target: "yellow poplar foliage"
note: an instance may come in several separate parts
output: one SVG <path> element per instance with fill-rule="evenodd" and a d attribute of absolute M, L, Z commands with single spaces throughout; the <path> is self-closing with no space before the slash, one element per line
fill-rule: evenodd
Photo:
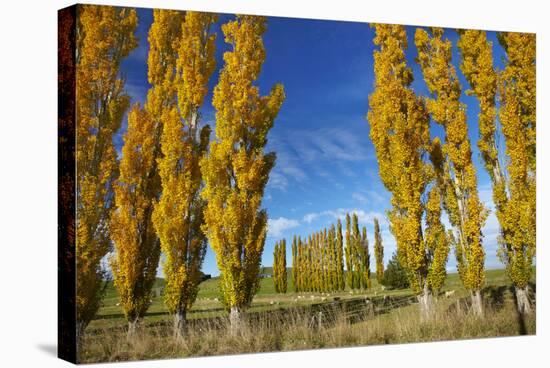
<path fill-rule="evenodd" d="M 275 243 L 274 252 L 274 258 L 272 270 L 272 277 L 274 284 L 276 293 L 286 293 L 287 289 L 287 282 L 286 259 L 286 240 L 284 239 L 280 241 Z"/>
<path fill-rule="evenodd" d="M 144 316 L 150 304 L 151 296 L 151 290 L 155 281 L 160 252 L 159 242 L 152 223 L 152 217 L 153 205 L 160 192 L 160 185 L 156 162 L 158 142 L 155 135 L 156 125 L 145 110 L 135 104 L 128 116 L 128 130 L 124 137 L 124 143 L 120 165 L 120 175 L 115 186 L 115 203 L 116 209 L 113 213 L 111 223 L 111 236 L 116 252 L 111 261 L 114 283 L 119 295 L 122 307 L 128 321 L 133 322 Z"/>
<path fill-rule="evenodd" d="M 201 276 L 201 269 L 206 250 L 206 237 L 201 229 L 204 219 L 205 200 L 200 197 L 202 182 L 199 161 L 206 154 L 210 132 L 209 126 L 198 129 L 199 110 L 207 93 L 207 83 L 215 67 L 214 49 L 215 36 L 209 32 L 211 26 L 216 20 L 216 16 L 208 13 L 187 12 L 183 20 L 178 12 L 155 10 L 153 23 L 149 36 L 151 48 L 149 59 L 149 79 L 153 87 L 148 96 L 148 109 L 162 121 L 161 148 L 162 156 L 159 160 L 159 170 L 162 186 L 162 195 L 154 210 L 153 220 L 165 257 L 163 269 L 166 278 L 165 303 L 170 312 L 184 317 L 195 301 Z"/>
<path fill-rule="evenodd" d="M 298 276 L 300 271 L 298 265 L 299 265 L 298 254 L 298 237 L 294 234 L 292 245 L 292 283 L 295 291 L 297 291 L 297 285 L 299 276 Z"/>
<path fill-rule="evenodd" d="M 148 82 L 153 86 L 149 89 L 145 106 L 153 120 L 160 122 L 163 118 L 163 114 L 168 116 L 170 109 L 176 107 L 176 65 L 178 57 L 177 49 L 181 41 L 182 25 L 184 17 L 181 11 L 153 9 L 153 22 L 151 25 L 148 36 L 149 49 L 148 58 Z"/>
<path fill-rule="evenodd" d="M 476 95 L 480 105 L 480 112 L 478 116 L 480 136 L 478 143 L 487 172 L 491 176 L 496 216 L 499 221 L 501 235 L 499 239 L 500 246 L 499 255 L 507 267 L 508 274 L 516 286 L 523 289 L 527 286 L 532 273 L 532 263 L 536 247 L 535 237 L 536 231 L 536 186 L 535 182 L 536 170 L 536 76 L 536 43 L 534 34 L 504 33 L 499 35 L 499 40 L 507 54 L 507 65 L 500 75 L 494 70 L 492 50 L 492 43 L 487 40 L 486 32 L 471 30 L 460 30 L 460 39 L 458 43 L 462 58 L 461 69 L 472 88 L 467 93 Z M 496 106 L 497 91 L 500 95 L 501 103 L 499 114 L 502 133 L 505 137 L 507 165 L 502 165 L 499 159 L 499 152 L 496 144 L 498 132 L 496 122 L 497 111 Z"/>
<path fill-rule="evenodd" d="M 432 261 L 434 265 L 446 265 L 449 250 L 449 241 L 445 232 L 445 228 L 441 222 L 441 202 L 440 189 L 434 185 L 428 194 L 428 199 L 426 205 L 426 219 L 425 240 L 428 251 L 431 255 Z M 442 287 L 446 277 L 446 271 L 445 267 L 433 267 L 428 276 L 428 285 L 436 295 Z"/>
<path fill-rule="evenodd" d="M 259 89 L 252 83 L 258 78 L 265 56 L 262 34 L 267 30 L 265 18 L 254 16 L 237 16 L 237 19 L 222 26 L 226 42 L 232 45 L 232 50 L 224 53 L 225 65 L 221 72 L 218 83 L 214 90 L 213 105 L 216 109 L 216 141 L 211 143 L 209 155 L 200 162 L 205 182 L 203 197 L 208 203 L 204 213 L 206 224 L 203 228 L 217 256 L 217 265 L 221 272 L 220 281 L 222 296 L 227 307 L 240 309 L 248 307 L 259 285 L 258 273 L 266 235 L 267 213 L 260 208 L 269 173 L 275 162 L 275 153 L 264 154 L 264 148 L 267 142 L 267 134 L 271 128 L 285 97 L 282 85 L 276 85 L 268 96 L 260 96 Z"/>
<path fill-rule="evenodd" d="M 487 39 L 485 31 L 473 30 L 459 30 L 460 37 L 457 44 L 462 56 L 460 68 L 472 88 L 465 93 L 469 95 L 475 94 L 479 101 L 480 109 L 478 116 L 479 139 L 478 145 L 485 167 L 491 178 L 494 186 L 498 183 L 493 192 L 493 199 L 496 205 L 506 199 L 504 181 L 498 157 L 498 150 L 496 144 L 496 134 L 497 130 L 495 121 L 496 112 L 497 74 L 494 69 L 493 62 L 492 44 Z"/>
<path fill-rule="evenodd" d="M 345 272 L 346 278 L 346 283 L 350 289 L 355 289 L 356 284 L 353 269 L 354 264 L 353 259 L 352 243 L 353 243 L 352 239 L 351 220 L 349 213 L 347 213 L 346 216 L 345 247 L 345 251 L 346 273 Z"/>
<path fill-rule="evenodd" d="M 506 66 L 499 76 L 499 91 L 501 102 L 499 116 L 506 145 L 509 199 L 503 207 L 499 218 L 502 229 L 502 241 L 503 247 L 500 254 L 506 265 L 511 279 L 518 288 L 526 288 L 532 275 L 532 264 L 536 251 L 536 40 L 534 34 L 516 33 L 501 33 L 498 39 L 508 55 Z"/>
<path fill-rule="evenodd" d="M 346 282 L 344 270 L 344 254 L 343 243 L 342 224 L 340 219 L 338 219 L 337 223 L 335 240 L 337 265 L 337 290 L 344 290 L 345 288 Z"/>
<path fill-rule="evenodd" d="M 77 31 L 76 119 L 77 211 L 77 232 L 76 247 L 77 269 L 76 311 L 79 334 L 83 330 L 98 310 L 104 283 L 104 275 L 100 263 L 109 250 L 110 239 L 109 230 L 109 221 L 112 210 L 113 183 L 117 176 L 117 155 L 112 142 L 113 135 L 120 127 L 123 116 L 129 105 L 129 98 L 124 92 L 124 80 L 118 77 L 121 60 L 138 44 L 133 34 L 137 24 L 137 15 L 134 9 L 103 6 L 84 5 L 79 8 Z"/>
<path fill-rule="evenodd" d="M 368 121 L 370 125 L 370 136 L 376 150 L 381 179 L 385 186 L 392 194 L 392 208 L 389 212 L 390 228 L 397 241 L 399 260 L 408 273 L 412 289 L 417 293 L 427 295 L 430 291 L 429 279 L 431 274 L 437 274 L 445 269 L 445 263 L 439 262 L 429 256 L 431 252 L 424 238 L 422 228 L 422 220 L 425 208 L 422 202 L 422 197 L 433 175 L 432 165 L 423 161 L 423 157 L 430 147 L 429 124 L 429 115 L 422 99 L 415 95 L 410 86 L 413 78 L 411 69 L 406 66 L 405 51 L 407 44 L 405 26 L 376 24 L 374 43 L 380 48 L 374 51 L 375 89 L 369 98 L 370 110 L 368 114 Z M 446 244 L 437 244 L 443 248 Z"/>
<path fill-rule="evenodd" d="M 381 233 L 378 218 L 374 218 L 374 226 L 375 238 L 374 249 L 376 265 L 376 276 L 378 283 L 381 283 L 384 275 L 384 252 Z"/>
<path fill-rule="evenodd" d="M 443 28 L 432 28 L 429 34 L 425 29 L 418 28 L 415 35 L 415 42 L 418 52 L 418 58 L 427 86 L 434 98 L 427 98 L 426 105 L 435 122 L 443 126 L 445 133 L 445 142 L 442 148 L 443 159 L 434 164 L 437 174 L 443 176 L 437 179 L 440 184 L 445 183 L 440 189 L 445 195 L 444 202 L 451 223 L 456 230 L 456 256 L 460 276 L 467 290 L 481 290 L 484 283 L 484 263 L 485 255 L 482 244 L 482 228 L 487 216 L 487 212 L 478 196 L 476 171 L 472 159 L 472 152 L 469 140 L 465 105 L 459 101 L 462 91 L 452 60 L 452 42 L 443 38 Z M 432 211 L 438 212 L 440 196 L 431 192 L 428 201 L 428 214 Z M 437 237 L 445 238 L 445 229 L 437 227 Z M 446 169 L 440 169 L 441 165 L 445 165 Z M 439 211 L 436 217 L 441 217 Z"/>
<path fill-rule="evenodd" d="M 367 234 L 367 230 L 365 226 L 363 226 L 359 250 L 360 258 L 360 268 L 361 284 L 361 288 L 371 288 L 370 271 L 370 255 Z"/>

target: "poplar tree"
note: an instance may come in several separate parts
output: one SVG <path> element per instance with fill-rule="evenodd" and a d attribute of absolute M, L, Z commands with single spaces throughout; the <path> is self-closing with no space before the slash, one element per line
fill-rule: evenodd
<path fill-rule="evenodd" d="M 361 288 L 367 289 L 371 287 L 370 272 L 370 258 L 369 245 L 367 235 L 367 230 L 365 226 L 362 227 L 362 232 L 360 245 L 360 249 L 361 260 L 360 264 L 361 268 L 360 270 L 361 278 Z"/>
<path fill-rule="evenodd" d="M 352 232 L 350 246 L 351 244 L 350 250 L 352 280 L 352 289 L 361 289 L 363 286 L 362 282 L 363 280 L 361 268 L 362 239 L 359 227 L 357 214 L 353 213 L 352 218 Z"/>
<path fill-rule="evenodd" d="M 492 44 L 487 39 L 486 32 L 471 30 L 459 30 L 460 38 L 458 45 L 462 58 L 461 68 L 472 89 L 467 92 L 476 95 L 480 104 L 478 145 L 487 171 L 491 178 L 495 211 L 500 226 L 499 249 L 499 257 L 506 266 L 507 273 L 514 284 L 519 313 L 532 313 L 532 307 L 529 298 L 529 283 L 533 270 L 532 266 L 536 251 L 536 74 L 536 42 L 534 34 L 514 33 L 500 33 L 498 38 L 506 53 L 506 62 L 504 71 L 496 73 L 493 63 Z M 496 122 L 497 112 L 496 102 L 497 92 L 500 96 L 500 109 L 498 113 L 502 135 L 504 135 L 506 164 L 500 162 L 497 141 L 499 133 Z"/>
<path fill-rule="evenodd" d="M 249 307 L 259 286 L 258 274 L 267 230 L 267 212 L 260 208 L 266 184 L 275 161 L 275 153 L 264 153 L 267 137 L 285 97 L 282 85 L 275 85 L 268 96 L 260 96 L 259 88 L 252 83 L 258 78 L 265 56 L 262 36 L 266 29 L 266 21 L 264 17 L 241 15 L 221 27 L 226 40 L 233 48 L 224 54 L 225 65 L 220 73 L 219 81 L 214 90 L 213 105 L 216 110 L 216 141 L 212 142 L 209 155 L 200 162 L 205 182 L 203 198 L 208 201 L 204 214 L 206 223 L 203 228 L 216 255 L 220 276 L 220 287 L 223 301 L 230 311 L 230 321 L 233 334 L 241 323 L 244 310 Z"/>
<path fill-rule="evenodd" d="M 160 181 L 156 161 L 159 149 L 157 125 L 140 105 L 136 103 L 128 115 L 128 128 L 125 135 L 120 164 L 120 175 L 114 187 L 116 209 L 113 213 L 111 223 L 111 237 L 116 251 L 111 260 L 111 268 L 122 308 L 129 325 L 128 335 L 132 336 L 135 332 L 138 321 L 143 318 L 151 303 L 151 291 L 155 282 L 160 253 L 160 245 L 152 223 L 153 204 L 160 193 Z"/>
<path fill-rule="evenodd" d="M 312 252 L 311 266 L 313 270 L 313 286 L 312 291 L 316 292 L 320 292 L 320 286 L 321 282 L 320 275 L 321 277 L 320 269 L 321 263 L 319 259 L 319 233 L 313 233 L 312 238 L 311 246 Z"/>
<path fill-rule="evenodd" d="M 473 311 L 478 315 L 482 314 L 481 290 L 485 281 L 484 264 L 485 254 L 482 244 L 482 228 L 488 215 L 478 196 L 476 170 L 472 160 L 472 152 L 469 139 L 465 105 L 460 102 L 462 91 L 452 60 L 452 42 L 443 38 L 443 28 L 431 28 L 430 32 L 420 28 L 415 33 L 415 42 L 418 52 L 418 58 L 428 89 L 434 97 L 426 100 L 427 107 L 434 121 L 441 125 L 445 131 L 445 142 L 442 148 L 443 159 L 434 162 L 437 174 L 441 176 L 438 181 L 444 195 L 443 202 L 451 223 L 456 233 L 455 253 L 460 277 L 465 288 L 470 291 Z M 434 201 L 432 210 L 437 211 L 439 197 L 434 193 L 430 199 Z M 446 236 L 444 230 L 437 229 L 443 240 Z M 445 169 L 436 167 L 443 164 Z"/>
<path fill-rule="evenodd" d="M 297 266 L 298 270 L 296 275 L 297 279 L 295 286 L 295 291 L 298 292 L 302 292 L 304 289 L 304 277 L 305 273 L 304 264 L 304 247 L 302 242 L 301 237 L 298 237 L 297 242 Z"/>
<path fill-rule="evenodd" d="M 280 260 L 279 262 L 281 266 L 280 267 L 281 270 L 280 275 L 281 284 L 280 289 L 282 293 L 286 293 L 288 288 L 287 268 L 286 259 L 286 241 L 287 240 L 283 239 L 280 248 Z"/>
<path fill-rule="evenodd" d="M 515 286 L 519 309 L 523 313 L 532 313 L 532 307 L 529 298 L 529 282 L 533 274 L 533 259 L 536 254 L 536 38 L 535 34 L 519 33 L 499 33 L 499 42 L 506 51 L 507 59 L 506 66 L 499 76 L 499 90 L 501 104 L 499 116 L 506 143 L 506 154 L 509 159 L 507 169 L 509 179 L 508 188 L 509 198 L 502 217 L 504 247 L 500 250 L 500 257 L 506 265 L 508 273 Z"/>
<path fill-rule="evenodd" d="M 148 75 L 152 87 L 148 95 L 147 107 L 151 114 L 162 123 L 161 146 L 162 156 L 159 160 L 159 170 L 162 187 L 162 195 L 154 208 L 153 222 L 161 243 L 161 247 L 165 257 L 163 267 L 166 281 L 164 293 L 164 300 L 168 310 L 173 316 L 173 333 L 176 338 L 182 338 L 187 329 L 186 315 L 196 298 L 201 277 L 201 269 L 206 250 L 207 240 L 201 229 L 204 219 L 203 213 L 206 203 L 200 196 L 202 182 L 199 161 L 206 154 L 210 132 L 210 126 L 199 127 L 200 109 L 208 90 L 208 81 L 215 68 L 215 36 L 209 29 L 216 20 L 216 16 L 210 13 L 186 12 L 185 17 L 181 12 L 166 10 L 154 10 L 154 20 L 149 33 L 150 51 L 148 61 L 149 68 Z"/>
<path fill-rule="evenodd" d="M 346 239 L 345 249 L 346 267 L 346 283 L 350 289 L 354 289 L 355 287 L 353 268 L 354 264 L 353 259 L 353 249 L 351 227 L 351 219 L 348 212 L 346 215 L 346 231 L 345 235 Z"/>
<path fill-rule="evenodd" d="M 407 271 L 412 289 L 418 296 L 423 317 L 427 317 L 432 310 L 432 288 L 429 281 L 431 274 L 437 274 L 446 267 L 444 263 L 434 261 L 423 234 L 422 221 L 425 211 L 425 206 L 422 199 L 433 176 L 433 167 L 423 160 L 430 148 L 429 115 L 423 100 L 416 95 L 410 86 L 413 79 L 412 70 L 406 65 L 405 52 L 407 45 L 405 26 L 376 24 L 374 43 L 378 47 L 374 52 L 375 90 L 369 97 L 368 121 L 370 125 L 370 136 L 375 148 L 382 182 L 392 195 L 392 208 L 388 212 L 391 230 L 397 241 L 399 261 Z M 436 247 L 445 247 L 443 243 Z"/>
<path fill-rule="evenodd" d="M 76 29 L 77 44 L 76 63 L 76 249 L 76 324 L 77 336 L 80 340 L 86 327 L 99 309 L 105 285 L 106 274 L 101 265 L 101 261 L 110 249 L 109 223 L 114 203 L 113 198 L 113 184 L 118 176 L 117 155 L 113 142 L 113 135 L 119 130 L 123 117 L 129 106 L 130 97 L 124 91 L 124 80 L 119 76 L 120 62 L 138 45 L 134 34 L 137 24 L 137 15 L 135 9 L 105 6 L 83 5 L 79 7 Z"/>
<path fill-rule="evenodd" d="M 344 268 L 344 251 L 342 227 L 341 219 L 338 219 L 337 224 L 336 232 L 336 236 L 335 243 L 336 241 L 337 259 L 337 271 L 338 287 L 337 289 L 341 291 L 345 290 L 346 281 L 345 277 Z"/>
<path fill-rule="evenodd" d="M 374 229 L 375 235 L 374 233 L 375 238 L 374 249 L 376 265 L 376 277 L 379 284 L 381 284 L 383 279 L 384 273 L 384 262 L 383 260 L 384 256 L 384 252 L 381 233 L 380 230 L 379 222 L 376 217 L 374 220 Z"/>
<path fill-rule="evenodd" d="M 279 293 L 279 269 L 278 271 L 279 265 L 279 242 L 277 241 L 274 246 L 273 260 L 272 271 L 272 279 L 274 284 L 274 288 L 276 293 Z"/>
<path fill-rule="evenodd" d="M 337 254 L 336 231 L 334 224 L 332 224 L 328 234 L 327 244 L 329 248 L 329 257 L 330 287 L 330 291 L 338 290 L 338 275 Z"/>
<path fill-rule="evenodd" d="M 291 273 L 293 288 L 294 286 L 294 291 L 297 291 L 298 273 L 299 272 L 298 265 L 298 239 L 296 235 L 293 236 L 292 249 L 292 275 Z"/>
<path fill-rule="evenodd" d="M 275 288 L 276 293 L 286 293 L 287 289 L 287 283 L 286 260 L 286 240 L 284 239 L 275 244 L 274 251 L 273 276 L 272 277 L 274 282 Z"/>

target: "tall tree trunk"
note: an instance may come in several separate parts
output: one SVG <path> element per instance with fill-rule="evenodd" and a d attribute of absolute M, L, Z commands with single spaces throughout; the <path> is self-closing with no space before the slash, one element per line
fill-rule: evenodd
<path fill-rule="evenodd" d="M 472 312 L 477 316 L 482 316 L 483 314 L 483 306 L 482 302 L 481 291 L 479 290 L 475 290 L 471 292 Z"/>
<path fill-rule="evenodd" d="M 526 286 L 522 288 L 516 287 L 515 289 L 517 304 L 517 306 L 519 313 L 524 314 L 530 314 L 534 311 L 533 310 L 531 303 L 529 299 L 529 288 L 530 287 Z"/>
<path fill-rule="evenodd" d="M 173 331 L 173 335 L 175 339 L 182 339 L 186 336 L 187 332 L 186 310 L 180 309 L 174 315 Z"/>
<path fill-rule="evenodd" d="M 229 321 L 230 319 L 230 326 L 231 334 L 234 335 L 236 334 L 242 329 L 243 325 L 243 312 L 240 307 L 232 306 L 230 310 Z"/>
<path fill-rule="evenodd" d="M 82 321 L 77 321 L 76 324 L 76 340 L 77 346 L 78 348 L 82 346 L 83 341 L 84 337 L 84 332 L 87 324 Z"/>
<path fill-rule="evenodd" d="M 136 335 L 138 324 L 139 319 L 137 318 L 133 319 L 135 320 L 128 321 L 128 327 L 127 336 L 128 340 L 133 340 L 136 336 Z"/>
<path fill-rule="evenodd" d="M 426 320 L 430 318 L 431 318 L 433 311 L 433 296 L 431 290 L 426 286 L 424 286 L 423 293 L 417 296 L 420 306 L 420 310 L 422 319 Z"/>

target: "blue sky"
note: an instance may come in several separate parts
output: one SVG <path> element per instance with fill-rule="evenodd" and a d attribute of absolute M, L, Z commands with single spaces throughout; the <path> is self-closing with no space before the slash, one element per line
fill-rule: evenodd
<path fill-rule="evenodd" d="M 390 195 L 379 179 L 374 148 L 369 138 L 369 127 L 366 117 L 368 109 L 368 97 L 373 89 L 373 30 L 365 23 L 269 17 L 264 38 L 267 56 L 257 83 L 262 93 L 267 95 L 273 83 L 284 83 L 286 98 L 268 138 L 267 151 L 276 151 L 277 160 L 266 189 L 263 204 L 269 214 L 269 231 L 261 264 L 268 266 L 272 264 L 274 242 L 285 237 L 288 244 L 294 234 L 304 236 L 328 226 L 344 216 L 346 212 L 357 212 L 361 226 L 366 225 L 372 254 L 374 216 L 380 220 L 385 250 L 386 264 L 396 247 L 394 238 L 389 231 L 385 213 L 390 207 Z M 138 9 L 139 23 L 137 31 L 139 46 L 121 64 L 121 73 L 126 79 L 127 90 L 134 102 L 144 102 L 149 86 L 147 82 L 147 33 L 152 21 L 152 9 Z M 478 170 L 478 184 L 481 198 L 489 209 L 493 209 L 489 179 L 483 168 L 476 145 L 478 133 L 477 124 L 478 105 L 476 98 L 463 95 L 462 100 L 467 106 L 469 134 L 473 144 L 473 158 Z M 217 26 L 217 69 L 210 81 L 210 92 L 202 109 L 203 123 L 215 125 L 214 110 L 211 104 L 212 90 L 218 79 L 219 70 L 223 67 L 222 54 L 228 49 L 219 26 L 234 16 L 222 15 Z M 502 268 L 496 256 L 498 224 L 492 212 L 484 228 L 487 268 Z M 415 79 L 412 86 L 419 95 L 428 96 L 428 92 L 415 58 L 414 34 L 416 27 L 407 27 L 409 46 L 407 53 L 408 63 L 413 69 Z M 469 86 L 458 68 L 459 53 L 456 47 L 457 32 L 447 29 L 445 35 L 454 42 L 453 60 L 464 90 Z M 494 58 L 497 67 L 502 67 L 504 55 L 493 31 L 487 35 L 493 43 Z M 208 249 L 203 270 L 213 275 L 219 274 L 212 249 Z M 127 123 L 125 123 L 113 141 L 119 150 Z M 454 273 L 456 263 L 451 252 L 447 269 Z M 432 136 L 442 135 L 441 128 L 432 123 Z M 290 249 L 287 249 L 287 263 L 291 262 Z"/>

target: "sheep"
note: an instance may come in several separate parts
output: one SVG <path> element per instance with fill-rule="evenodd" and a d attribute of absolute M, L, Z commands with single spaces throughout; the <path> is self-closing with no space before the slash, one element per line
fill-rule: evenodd
<path fill-rule="evenodd" d="M 451 291 L 446 291 L 445 293 L 445 297 L 448 298 L 452 296 L 455 292 L 455 290 L 449 290 Z"/>

